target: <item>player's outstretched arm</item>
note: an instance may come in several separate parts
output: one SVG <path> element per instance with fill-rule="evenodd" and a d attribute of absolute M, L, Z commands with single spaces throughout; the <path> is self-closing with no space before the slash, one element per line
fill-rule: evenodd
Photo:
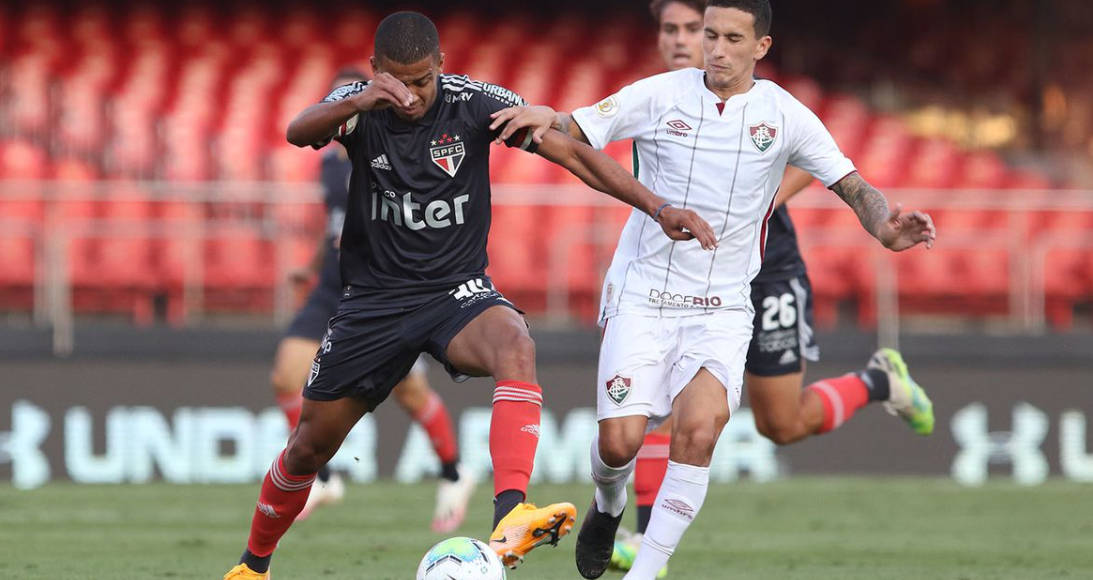
<path fill-rule="evenodd" d="M 897 203 L 891 210 L 885 196 L 878 190 L 863 179 L 857 172 L 853 172 L 835 184 L 830 188 L 839 196 L 855 211 L 863 227 L 887 248 L 896 252 L 905 250 L 921 243 L 925 243 L 927 248 L 932 248 L 937 232 L 930 215 L 918 211 L 902 214 L 902 205 Z"/>
<path fill-rule="evenodd" d="M 493 122 L 490 127 L 491 132 L 501 129 L 496 140 L 497 145 L 503 143 L 519 131 L 526 128 L 532 131 L 532 138 L 535 143 L 541 144 L 544 135 L 552 128 L 568 135 L 572 138 L 587 144 L 589 140 L 569 113 L 561 112 L 556 112 L 548 106 L 528 106 L 524 107 L 511 107 L 492 114 Z"/>
<path fill-rule="evenodd" d="M 555 130 L 545 132 L 537 153 L 547 159 L 564 167 L 591 187 L 614 197 L 636 208 L 654 218 L 670 238 L 679 241 L 697 239 L 704 249 L 711 250 L 717 246 L 717 239 L 710 225 L 693 211 L 674 208 L 646 188 L 624 169 L 608 156 Z"/>
<path fill-rule="evenodd" d="M 386 73 L 381 73 L 361 92 L 340 100 L 319 103 L 311 106 L 303 111 L 289 124 L 286 135 L 288 142 L 298 147 L 310 146 L 328 139 L 337 133 L 340 127 L 360 112 L 378 109 L 388 106 L 409 107 L 413 101 L 413 96 L 405 84 Z"/>

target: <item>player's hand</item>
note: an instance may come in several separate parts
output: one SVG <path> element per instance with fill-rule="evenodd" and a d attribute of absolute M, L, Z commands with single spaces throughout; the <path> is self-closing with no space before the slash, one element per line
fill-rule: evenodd
<path fill-rule="evenodd" d="M 532 138 L 535 143 L 541 144 L 543 137 L 553 124 L 556 118 L 556 112 L 548 106 L 528 106 L 524 107 L 511 107 L 494 113 L 490 116 L 494 120 L 490 127 L 490 131 L 495 131 L 499 128 L 503 128 L 494 143 L 502 144 L 518 131 L 525 128 L 533 128 Z"/>
<path fill-rule="evenodd" d="M 295 286 L 300 287 L 307 286 L 311 281 L 314 274 L 310 268 L 303 267 L 301 268 L 296 268 L 290 271 L 287 277 L 290 283 L 291 283 Z"/>
<path fill-rule="evenodd" d="M 376 76 L 365 90 L 353 97 L 357 100 L 358 109 L 362 111 L 377 110 L 392 106 L 403 108 L 410 108 L 415 98 L 406 85 L 388 73 L 381 73 Z"/>
<path fill-rule="evenodd" d="M 711 226 L 693 210 L 679 209 L 669 205 L 662 209 L 657 220 L 667 236 L 673 240 L 682 241 L 697 239 L 704 250 L 714 250 L 719 244 Z"/>
<path fill-rule="evenodd" d="M 898 203 L 891 209 L 889 219 L 881 225 L 878 238 L 886 248 L 896 252 L 908 249 L 920 243 L 925 243 L 927 249 L 931 249 L 938 234 L 931 217 L 924 212 L 916 211 L 904 214 L 902 212 L 902 204 Z"/>

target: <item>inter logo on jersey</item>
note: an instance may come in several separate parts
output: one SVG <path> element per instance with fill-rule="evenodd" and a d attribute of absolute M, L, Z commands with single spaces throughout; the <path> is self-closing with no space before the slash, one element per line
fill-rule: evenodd
<path fill-rule="evenodd" d="M 628 397 L 632 390 L 632 383 L 631 379 L 617 375 L 607 382 L 606 386 L 608 397 L 618 405 L 621 405 Z"/>
<path fill-rule="evenodd" d="M 779 129 L 764 122 L 750 127 L 749 128 L 750 135 L 753 143 L 761 153 L 765 153 L 775 142 L 779 133 Z"/>
<path fill-rule="evenodd" d="M 430 156 L 433 163 L 439 167 L 451 177 L 455 176 L 461 165 L 465 156 L 464 144 L 461 140 L 459 135 L 452 136 L 445 133 L 437 139 L 431 141 Z"/>

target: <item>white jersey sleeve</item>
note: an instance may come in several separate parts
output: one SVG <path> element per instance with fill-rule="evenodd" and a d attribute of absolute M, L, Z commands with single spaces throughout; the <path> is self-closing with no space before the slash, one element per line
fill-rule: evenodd
<path fill-rule="evenodd" d="M 806 171 L 822 182 L 825 187 L 830 187 L 857 169 L 853 164 L 840 150 L 831 134 L 815 114 L 802 104 L 797 103 L 799 110 L 794 113 L 798 117 L 796 135 L 794 135 L 788 164 Z"/>
<path fill-rule="evenodd" d="M 572 117 L 582 130 L 593 148 L 601 150 L 614 141 L 632 139 L 640 134 L 650 123 L 651 102 L 655 92 L 649 86 L 651 79 L 647 79 L 625 87 L 615 94 L 608 97 L 596 104 L 573 111 Z"/>

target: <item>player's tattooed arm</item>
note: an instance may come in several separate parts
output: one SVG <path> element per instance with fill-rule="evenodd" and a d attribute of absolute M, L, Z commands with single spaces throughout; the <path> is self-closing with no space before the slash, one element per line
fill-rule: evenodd
<path fill-rule="evenodd" d="M 503 143 L 520 130 L 526 128 L 533 131 L 532 138 L 535 143 L 541 144 L 545 133 L 552 128 L 564 133 L 577 140 L 588 143 L 588 139 L 569 113 L 561 112 L 556 112 L 548 106 L 527 106 L 525 107 L 513 107 L 496 112 L 491 115 L 493 121 L 490 127 L 491 131 L 501 130 L 496 140 L 498 144 Z"/>
<path fill-rule="evenodd" d="M 925 213 L 918 211 L 902 214 L 902 205 L 898 203 L 890 209 L 886 198 L 882 193 L 863 179 L 857 172 L 853 172 L 835 184 L 830 188 L 854 210 L 864 228 L 887 248 L 893 251 L 902 251 L 920 243 L 925 243 L 928 248 L 932 248 L 937 233 L 931 217 Z"/>
<path fill-rule="evenodd" d="M 379 109 L 389 106 L 410 107 L 413 102 L 413 96 L 405 84 L 386 73 L 381 73 L 363 90 L 346 97 L 322 102 L 311 106 L 304 110 L 289 124 L 286 136 L 288 142 L 299 147 L 304 147 L 328 141 L 332 135 L 339 135 L 342 128 L 361 112 Z"/>
<path fill-rule="evenodd" d="M 711 250 L 717 247 L 717 239 L 711 226 L 692 210 L 675 208 L 646 188 L 617 163 L 605 154 L 590 147 L 555 130 L 550 130 L 545 134 L 537 153 L 547 159 L 564 167 L 591 187 L 609 195 L 634 207 L 654 218 L 668 237 L 678 241 L 697 239 L 704 249 Z"/>

